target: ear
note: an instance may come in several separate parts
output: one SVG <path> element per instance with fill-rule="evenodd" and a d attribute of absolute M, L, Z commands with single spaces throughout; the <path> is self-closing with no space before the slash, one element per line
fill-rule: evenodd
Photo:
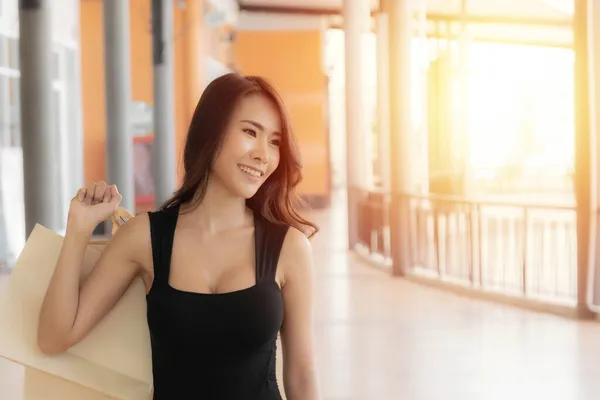
<path fill-rule="evenodd" d="M 111 234 L 114 235 L 119 228 L 128 220 L 134 217 L 132 213 L 131 213 L 126 209 L 122 207 L 118 207 L 113 214 L 111 219 L 112 227 Z"/>

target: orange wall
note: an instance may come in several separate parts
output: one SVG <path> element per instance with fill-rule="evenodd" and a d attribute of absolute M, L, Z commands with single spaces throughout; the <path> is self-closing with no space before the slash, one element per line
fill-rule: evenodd
<path fill-rule="evenodd" d="M 103 40 L 102 2 L 80 1 L 82 82 L 84 130 L 84 151 L 85 181 L 89 182 L 105 179 L 105 146 L 106 134 L 105 111 L 104 47 Z M 182 163 L 180 155 L 191 116 L 204 86 L 204 73 L 202 41 L 203 31 L 201 5 L 199 1 L 189 1 L 185 10 L 175 7 L 174 48 L 174 61 L 176 150 L 180 179 Z M 142 101 L 153 104 L 152 54 L 150 24 L 150 2 L 146 0 L 130 0 L 130 23 L 131 87 L 132 101 Z"/>
<path fill-rule="evenodd" d="M 103 58 L 104 48 L 102 32 L 102 2 L 95 2 L 81 1 L 80 6 L 81 53 L 82 83 L 83 113 L 84 145 L 84 174 L 86 183 L 104 179 L 105 175 L 105 132 L 106 128 L 105 117 L 105 102 L 104 69 Z"/>
<path fill-rule="evenodd" d="M 304 163 L 304 179 L 298 190 L 301 195 L 312 196 L 328 196 L 330 175 L 327 126 L 327 86 L 322 57 L 324 44 L 321 31 L 313 30 L 304 30 L 300 31 L 238 31 L 234 49 L 236 66 L 245 75 L 261 75 L 270 81 L 279 91 L 290 113 L 292 126 L 299 143 Z"/>

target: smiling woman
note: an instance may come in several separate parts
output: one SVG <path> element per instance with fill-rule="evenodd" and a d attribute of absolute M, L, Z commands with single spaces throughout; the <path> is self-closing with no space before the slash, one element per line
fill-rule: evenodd
<path fill-rule="evenodd" d="M 202 201 L 211 173 L 211 179 L 217 179 L 229 189 L 246 198 L 248 207 L 260 212 L 272 222 L 283 221 L 310 235 L 316 232 L 316 226 L 302 218 L 295 208 L 301 203 L 293 190 L 302 180 L 302 164 L 297 144 L 292 132 L 285 106 L 274 88 L 265 80 L 259 77 L 243 77 L 237 74 L 227 74 L 213 81 L 206 89 L 196 109 L 189 129 L 184 152 L 184 182 L 179 191 L 163 205 L 163 209 L 167 209 L 172 205 L 182 202 L 190 202 L 195 205 Z M 231 170 L 235 165 L 238 170 L 251 169 L 261 172 L 260 179 L 254 181 L 255 186 L 248 186 L 238 179 L 240 173 Z"/>
<path fill-rule="evenodd" d="M 247 198 L 252 197 L 263 183 L 279 165 L 280 157 L 281 118 L 275 105 L 261 94 L 250 94 L 241 100 L 234 111 L 224 138 L 222 147 L 213 167 L 213 177 L 228 185 L 233 192 L 238 192 L 240 196 Z M 241 170 L 243 174 L 243 179 L 239 179 Z M 230 168 L 238 170 L 231 172 Z"/>
<path fill-rule="evenodd" d="M 147 293 L 147 317 L 151 340 L 155 400 L 185 398 L 281 400 L 276 371 L 277 337 L 280 332 L 284 357 L 283 376 L 287 398 L 314 400 L 319 398 L 314 365 L 313 336 L 312 255 L 308 237 L 316 232 L 316 226 L 299 215 L 294 191 L 301 178 L 301 162 L 284 106 L 274 89 L 261 78 L 229 74 L 212 81 L 201 97 L 191 122 L 184 151 L 184 178 L 182 186 L 159 210 L 139 215 L 127 221 L 112 238 L 90 276 L 79 286 L 83 250 L 95 225 L 113 213 L 121 199 L 116 187 L 100 182 L 81 189 L 71 203 L 67 232 L 59 260 L 41 311 L 38 338 L 40 348 L 47 353 L 60 353 L 81 340 L 114 306 L 137 276 L 145 282 Z"/>

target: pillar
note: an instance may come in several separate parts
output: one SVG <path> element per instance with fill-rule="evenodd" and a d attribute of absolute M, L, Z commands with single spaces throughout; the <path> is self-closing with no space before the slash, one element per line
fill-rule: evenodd
<path fill-rule="evenodd" d="M 457 171 L 459 171 L 461 192 L 464 198 L 471 198 L 473 195 L 473 175 L 471 165 L 471 141 L 469 135 L 469 130 L 468 121 L 469 115 L 468 88 L 469 64 L 472 40 L 468 28 L 466 21 L 468 15 L 467 4 L 467 0 L 461 0 L 461 8 L 460 15 L 462 19 L 460 31 L 458 40 L 459 44 L 459 69 L 458 78 L 460 82 L 459 89 L 459 109 L 457 119 L 457 126 L 455 142 L 457 149 L 455 154 L 459 154 L 458 166 Z"/>
<path fill-rule="evenodd" d="M 410 230 L 409 215 L 410 199 L 408 195 L 412 192 L 411 173 L 410 169 L 412 164 L 411 153 L 412 122 L 411 115 L 411 42 L 413 34 L 413 24 L 411 0 L 382 0 L 380 4 L 383 12 L 388 13 L 389 41 L 389 52 L 390 62 L 389 66 L 390 98 L 390 140 L 391 180 L 392 198 L 390 210 L 390 235 L 393 265 L 393 275 L 402 276 L 408 271 L 410 260 L 410 252 L 409 240 Z"/>
<path fill-rule="evenodd" d="M 595 164 L 592 168 L 595 172 L 592 182 L 594 183 L 592 190 L 593 197 L 592 204 L 596 204 L 596 210 L 600 209 L 600 163 L 599 159 L 600 151 L 600 4 L 590 2 L 589 7 L 590 12 L 588 20 L 591 24 L 587 37 L 592 39 L 589 44 L 591 58 L 590 79 L 591 117 L 591 149 L 593 151 L 590 157 Z M 600 251 L 598 250 L 600 245 L 600 228 L 599 219 L 600 213 L 594 213 L 591 217 L 594 240 L 590 240 L 590 244 L 595 245 L 593 248 L 594 260 L 591 264 L 593 269 L 592 280 L 592 302 L 595 310 L 600 312 Z"/>
<path fill-rule="evenodd" d="M 378 13 L 375 19 L 377 50 L 377 116 L 378 138 L 378 167 L 380 174 L 382 187 L 385 191 L 389 191 L 391 187 L 390 170 L 390 113 L 389 62 L 388 15 L 385 13 Z"/>
<path fill-rule="evenodd" d="M 103 8 L 105 80 L 106 90 L 106 155 L 107 183 L 116 184 L 123 198 L 121 205 L 132 212 L 135 210 L 135 201 L 133 167 L 133 138 L 130 121 L 131 85 L 129 1 L 117 0 L 103 0 Z"/>
<path fill-rule="evenodd" d="M 67 183 L 68 192 L 74 196 L 78 189 L 88 183 L 85 180 L 84 145 L 83 112 L 82 78 L 81 55 L 81 29 L 80 24 L 81 18 L 80 14 L 81 6 L 80 2 L 77 1 L 73 3 L 76 8 L 76 30 L 77 50 L 74 58 L 76 63 L 67 63 L 68 67 L 67 74 L 73 78 L 68 80 L 67 96 L 68 112 L 72 115 L 68 120 L 68 138 L 69 142 L 68 151 L 69 160 L 68 164 L 71 170 L 68 173 L 69 179 Z"/>
<path fill-rule="evenodd" d="M 368 163 L 371 162 L 370 155 L 366 150 L 365 140 L 369 132 L 364 129 L 364 108 L 362 104 L 362 48 L 363 44 L 362 35 L 365 23 L 369 16 L 368 1 L 364 0 L 345 0 L 343 4 L 343 22 L 345 42 L 345 98 L 346 120 L 346 158 L 347 180 L 348 226 L 349 248 L 353 249 L 358 240 L 359 204 L 365 193 L 364 184 L 368 178 L 366 173 Z"/>
<path fill-rule="evenodd" d="M 153 48 L 154 96 L 154 153 L 153 160 L 155 187 L 156 203 L 157 207 L 170 198 L 175 190 L 176 173 L 175 150 L 174 94 L 173 55 L 173 2 L 166 0 L 152 0 Z"/>
<path fill-rule="evenodd" d="M 23 156 L 25 219 L 26 237 L 30 234 L 37 222 L 54 231 L 61 229 L 60 212 L 60 164 L 58 146 L 60 140 L 54 119 L 52 96 L 52 51 L 51 0 L 19 0 L 19 24 L 20 90 L 20 113 Z"/>
<path fill-rule="evenodd" d="M 591 235 L 595 222 L 591 219 L 596 217 L 593 210 L 597 204 L 593 204 L 592 178 L 595 174 L 592 155 L 596 151 L 593 147 L 591 116 L 590 59 L 589 55 L 590 37 L 590 25 L 588 21 L 591 1 L 585 0 L 575 0 L 575 9 L 573 25 L 574 33 L 575 65 L 574 75 L 575 83 L 575 191 L 577 214 L 577 309 L 579 316 L 583 318 L 590 317 L 592 314 L 588 307 L 589 295 L 589 275 L 592 258 L 590 258 L 591 240 L 595 235 Z"/>

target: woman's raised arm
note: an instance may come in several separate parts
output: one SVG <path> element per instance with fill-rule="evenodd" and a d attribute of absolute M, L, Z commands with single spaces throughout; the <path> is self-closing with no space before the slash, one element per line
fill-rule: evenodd
<path fill-rule="evenodd" d="M 141 274 L 152 262 L 148 216 L 144 214 L 129 220 L 117 231 L 104 250 L 89 276 L 82 283 L 81 274 L 85 252 L 95 226 L 110 217 L 118 207 L 121 197 L 115 186 L 107 186 L 103 181 L 79 190 L 77 195 L 71 202 L 65 238 L 57 264 L 44 299 L 39 318 L 38 343 L 43 353 L 54 354 L 62 352 L 78 342 L 111 310 L 132 283 L 135 277 Z"/>

